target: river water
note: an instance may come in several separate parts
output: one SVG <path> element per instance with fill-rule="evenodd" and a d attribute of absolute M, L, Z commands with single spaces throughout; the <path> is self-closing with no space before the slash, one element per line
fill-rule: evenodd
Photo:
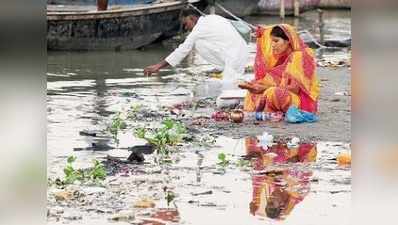
<path fill-rule="evenodd" d="M 116 52 L 112 51 L 90 52 L 48 52 L 47 89 L 47 107 L 48 129 L 47 139 L 48 165 L 48 177 L 62 176 L 62 169 L 67 156 L 74 155 L 78 157 L 78 165 L 84 166 L 94 158 L 104 158 L 110 151 L 73 151 L 77 149 L 91 147 L 94 139 L 78 134 L 84 130 L 104 130 L 114 112 L 126 109 L 133 104 L 146 104 L 156 109 L 160 104 L 170 104 L 189 100 L 192 95 L 172 95 L 180 90 L 195 93 L 194 87 L 206 78 L 200 75 L 213 68 L 199 59 L 188 60 L 176 69 L 163 70 L 159 76 L 147 77 L 143 76 L 143 67 L 156 63 L 167 55 L 172 49 L 157 43 L 142 50 Z M 187 203 L 189 197 L 181 197 L 178 225 L 182 221 L 186 224 L 215 224 L 214 221 L 225 221 L 217 224 L 275 224 L 279 221 L 266 220 L 261 216 L 251 216 L 249 204 L 252 200 L 253 180 L 250 172 L 233 169 L 224 176 L 218 175 L 211 169 L 206 171 L 202 181 L 192 186 L 190 179 L 194 179 L 192 171 L 186 173 L 187 180 L 173 184 L 181 196 L 191 196 L 190 192 L 212 189 L 216 194 L 193 199 L 194 203 Z M 350 189 L 350 170 L 337 168 L 335 164 L 326 163 L 328 159 L 333 158 L 332 153 L 337 150 L 332 146 L 343 146 L 339 150 L 350 151 L 347 143 L 337 143 L 319 142 L 318 147 L 318 155 L 322 152 L 320 163 L 314 163 L 316 179 L 323 181 L 312 184 L 312 191 L 304 197 L 291 213 L 291 219 L 284 220 L 285 224 L 347 224 L 349 215 Z M 350 39 L 351 32 L 350 11 L 325 11 L 325 39 Z M 285 22 L 298 26 L 299 30 L 306 29 L 318 36 L 317 26 L 314 25 L 317 18 L 317 12 L 308 12 L 298 20 L 288 18 Z M 236 147 L 236 142 L 241 144 L 245 141 L 226 138 L 216 140 L 228 154 L 228 149 L 239 149 L 243 151 L 244 147 Z M 280 19 L 273 17 L 251 17 L 247 20 L 252 23 L 264 24 L 279 23 Z M 343 57 L 348 54 L 345 50 L 331 53 L 318 52 L 318 57 Z M 204 153 L 209 167 L 214 166 L 217 156 L 216 151 Z M 103 137 L 101 143 L 112 148 L 113 144 L 110 137 Z M 199 157 L 195 153 L 187 152 L 182 158 Z M 193 160 L 181 160 L 180 162 L 190 164 Z M 187 166 L 179 164 L 173 169 Z M 235 183 L 226 189 L 227 183 Z M 313 216 L 313 210 L 320 206 L 324 206 L 317 209 Z M 185 176 L 179 172 L 175 176 Z M 218 190 L 214 188 L 218 186 L 224 186 Z M 199 219 L 208 223 L 198 223 Z M 253 43 L 250 48 L 254 51 Z M 99 221 L 106 222 L 100 217 Z M 322 165 L 326 168 L 319 169 Z"/>

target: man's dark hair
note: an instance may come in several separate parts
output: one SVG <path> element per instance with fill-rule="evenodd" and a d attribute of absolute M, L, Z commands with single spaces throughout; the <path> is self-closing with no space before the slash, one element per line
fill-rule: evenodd
<path fill-rule="evenodd" d="M 289 38 L 288 37 L 281 27 L 277 26 L 276 26 L 272 28 L 271 34 L 272 36 L 281 38 L 287 41 L 289 41 Z"/>
<path fill-rule="evenodd" d="M 182 18 L 190 16 L 194 16 L 199 17 L 202 15 L 199 12 L 193 9 L 189 8 L 185 9 L 184 9 L 181 14 L 181 16 Z"/>

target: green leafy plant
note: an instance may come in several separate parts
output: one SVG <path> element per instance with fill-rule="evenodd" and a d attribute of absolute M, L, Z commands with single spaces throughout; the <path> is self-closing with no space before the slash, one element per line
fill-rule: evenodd
<path fill-rule="evenodd" d="M 167 191 L 166 194 L 165 198 L 167 202 L 167 206 L 169 207 L 170 203 L 175 199 L 176 195 L 171 191 Z"/>
<path fill-rule="evenodd" d="M 151 144 L 155 146 L 158 154 L 169 155 L 169 147 L 177 144 L 182 142 L 184 135 L 186 135 L 186 130 L 185 126 L 181 123 L 170 119 L 165 119 L 162 123 L 162 127 L 154 129 L 138 128 L 135 131 L 135 136 L 147 140 Z"/>
<path fill-rule="evenodd" d="M 76 158 L 75 156 L 69 156 L 67 159 L 67 164 L 63 171 L 64 171 L 65 177 L 64 183 L 68 184 L 72 184 L 73 183 L 77 180 L 78 180 L 82 178 L 82 175 L 80 171 L 79 170 L 75 170 L 72 164 L 75 162 Z"/>
<path fill-rule="evenodd" d="M 106 179 L 106 172 L 105 168 L 102 163 L 101 163 L 97 160 L 93 160 L 93 164 L 94 164 L 93 168 L 88 171 L 88 175 L 89 179 L 95 182 L 95 183 L 99 183 Z"/>
<path fill-rule="evenodd" d="M 218 156 L 219 163 L 218 161 L 217 165 L 224 167 L 228 166 L 230 163 L 230 159 L 229 161 L 226 157 L 226 154 L 222 153 L 219 153 Z"/>
<path fill-rule="evenodd" d="M 241 158 L 235 163 L 236 165 L 237 166 L 242 168 L 246 168 L 250 166 L 250 160 L 244 159 L 245 158 Z"/>
<path fill-rule="evenodd" d="M 112 119 L 110 126 L 108 128 L 109 132 L 111 133 L 113 138 L 118 145 L 119 141 L 117 137 L 117 136 L 120 130 L 122 130 L 126 128 L 127 126 L 126 122 L 121 118 L 121 114 L 119 111 Z"/>
<path fill-rule="evenodd" d="M 176 198 L 176 194 L 173 191 L 169 190 L 167 186 L 163 187 L 163 189 L 165 196 L 165 200 L 167 201 L 167 205 L 169 208 L 170 203 L 174 201 L 173 200 Z"/>
<path fill-rule="evenodd" d="M 64 169 L 65 178 L 62 182 L 62 183 L 67 184 L 72 184 L 78 181 L 85 183 L 89 182 L 97 184 L 101 184 L 102 181 L 105 180 L 106 176 L 106 171 L 102 163 L 101 163 L 97 160 L 93 160 L 93 167 L 92 167 L 88 169 L 75 169 L 72 164 L 76 161 L 76 157 L 74 156 L 70 156 L 67 160 L 67 164 Z"/>
<path fill-rule="evenodd" d="M 134 120 L 136 120 L 137 116 L 137 113 L 139 113 L 143 106 L 140 104 L 132 104 L 130 108 L 127 113 L 127 119 Z"/>

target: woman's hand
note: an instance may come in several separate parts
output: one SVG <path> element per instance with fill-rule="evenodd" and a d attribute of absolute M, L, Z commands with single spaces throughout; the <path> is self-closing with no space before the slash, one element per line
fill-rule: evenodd
<path fill-rule="evenodd" d="M 238 87 L 242 89 L 249 89 L 251 86 L 252 85 L 248 82 L 243 82 L 239 84 L 238 83 Z"/>
<path fill-rule="evenodd" d="M 242 89 L 246 89 L 252 93 L 257 94 L 262 94 L 266 89 L 267 88 L 263 86 L 258 84 L 246 82 L 242 83 L 237 86 Z"/>

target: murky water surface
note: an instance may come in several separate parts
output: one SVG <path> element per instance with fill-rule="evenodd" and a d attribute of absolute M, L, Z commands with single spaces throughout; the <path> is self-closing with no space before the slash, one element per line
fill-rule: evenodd
<path fill-rule="evenodd" d="M 350 212 L 351 169 L 337 165 L 335 159 L 338 152 L 350 152 L 349 144 L 323 142 L 289 146 L 283 143 L 267 147 L 261 145 L 254 136 L 243 139 L 233 139 L 226 137 L 219 137 L 214 148 L 186 145 L 174 156 L 175 163 L 161 166 L 154 164 L 154 155 L 146 155 L 146 165 L 114 164 L 114 174 L 107 181 L 107 191 L 103 193 L 86 194 L 91 205 L 58 203 L 52 200 L 51 194 L 54 190 L 49 191 L 49 207 L 62 206 L 65 212 L 82 214 L 82 221 L 86 224 L 107 224 L 110 216 L 118 211 L 132 208 L 132 203 L 146 195 L 156 203 L 155 209 L 134 209 L 136 224 L 238 224 L 292 224 L 297 225 L 348 224 Z M 154 45 L 142 51 L 112 52 L 48 52 L 47 88 L 48 136 L 48 176 L 52 178 L 63 176 L 62 171 L 67 156 L 74 155 L 78 157 L 76 166 L 84 167 L 95 158 L 103 160 L 109 155 L 125 159 L 130 153 L 123 149 L 135 144 L 131 133 L 122 134 L 119 149 L 115 149 L 115 144 L 109 135 L 93 137 L 80 134 L 86 130 L 104 130 L 114 112 L 126 110 L 133 105 L 143 104 L 156 111 L 162 105 L 171 105 L 192 100 L 197 97 L 202 97 L 211 90 L 199 91 L 193 88 L 205 79 L 202 75 L 212 67 L 195 58 L 194 64 L 187 62 L 179 68 L 161 71 L 161 76 L 144 77 L 142 67 L 158 62 L 171 50 L 159 45 Z M 325 12 L 325 38 L 346 38 L 350 36 L 350 12 L 340 11 Z M 316 33 L 316 28 L 313 24 L 317 16 L 313 11 L 298 21 L 289 19 L 285 21 Z M 164 197 L 163 187 L 167 187 L 177 195 L 174 204 L 168 207 Z M 266 24 L 280 22 L 274 18 L 248 18 L 251 22 Z M 224 153 L 230 162 L 224 167 L 218 165 L 220 153 Z M 346 57 L 347 50 L 331 53 L 322 53 L 330 57 Z M 56 223 L 58 217 L 49 217 L 50 223 Z M 59 216 L 60 223 L 72 221 Z M 254 53 L 254 45 L 250 46 Z"/>

